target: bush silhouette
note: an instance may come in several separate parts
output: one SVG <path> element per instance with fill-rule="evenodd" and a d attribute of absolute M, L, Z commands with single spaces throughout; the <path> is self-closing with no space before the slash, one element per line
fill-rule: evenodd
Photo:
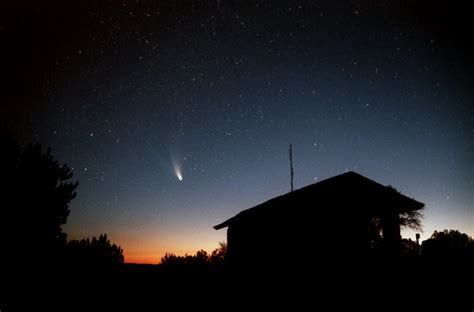
<path fill-rule="evenodd" d="M 421 246 L 416 242 L 410 239 L 402 239 L 401 243 L 402 245 L 402 255 L 414 257 L 412 256 L 419 256 L 421 248 Z"/>

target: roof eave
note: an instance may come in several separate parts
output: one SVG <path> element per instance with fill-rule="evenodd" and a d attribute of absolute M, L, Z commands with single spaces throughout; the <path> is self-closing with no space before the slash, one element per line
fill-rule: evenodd
<path fill-rule="evenodd" d="M 228 227 L 228 222 L 230 219 L 228 220 L 223 222 L 217 225 L 213 226 L 213 227 L 215 230 L 219 230 L 223 228 Z"/>

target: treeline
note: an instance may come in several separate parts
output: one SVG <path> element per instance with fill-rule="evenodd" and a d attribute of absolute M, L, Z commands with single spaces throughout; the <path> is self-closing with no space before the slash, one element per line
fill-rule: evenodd
<path fill-rule="evenodd" d="M 120 246 L 111 243 L 106 234 L 101 234 L 98 238 L 94 237 L 90 240 L 89 238 L 80 240 L 72 240 L 67 243 L 65 247 L 65 257 L 72 265 L 90 267 L 94 266 L 100 268 L 112 268 L 116 267 L 124 262 L 123 250 Z"/>
<path fill-rule="evenodd" d="M 423 242 L 421 246 L 421 255 L 429 257 L 451 257 L 474 258 L 474 239 L 468 235 L 457 230 L 446 230 L 439 232 L 435 230 L 431 237 Z"/>
<path fill-rule="evenodd" d="M 430 238 L 424 241 L 420 244 L 410 239 L 402 239 L 402 256 L 420 256 L 430 258 L 448 257 L 449 258 L 457 257 L 464 257 L 462 258 L 474 257 L 474 239 L 468 235 L 457 230 L 448 230 L 446 229 L 442 231 L 434 231 Z"/>
<path fill-rule="evenodd" d="M 161 258 L 160 267 L 164 270 L 177 272 L 178 271 L 217 271 L 224 270 L 227 251 L 227 246 L 224 242 L 220 242 L 219 247 L 210 253 L 203 250 L 198 251 L 193 255 L 189 255 L 179 256 L 172 253 L 166 253 L 164 257 Z"/>

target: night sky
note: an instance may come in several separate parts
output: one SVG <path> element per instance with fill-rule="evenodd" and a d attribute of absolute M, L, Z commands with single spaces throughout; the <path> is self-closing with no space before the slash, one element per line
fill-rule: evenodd
<path fill-rule="evenodd" d="M 468 30 L 467 10 L 453 5 L 444 8 L 436 1 L 420 1 L 416 7 L 403 1 L 390 5 L 382 1 L 244 1 L 109 1 L 79 1 L 75 4 L 52 1 L 2 5 L 0 22 L 2 79 L 1 112 L 2 129 L 23 142 L 39 142 L 52 149 L 56 158 L 74 168 L 74 178 L 80 182 L 65 230 L 71 239 L 107 233 L 111 240 L 124 248 L 127 262 L 157 263 L 165 252 L 192 253 L 201 248 L 210 251 L 227 238 L 225 230 L 215 231 L 211 227 L 243 210 L 290 190 L 288 147 L 292 142 L 296 189 L 351 169 L 385 185 L 390 184 L 405 194 L 426 204 L 423 239 L 429 237 L 434 230 L 456 229 L 474 236 L 474 108 L 472 35 Z M 405 231 L 404 236 L 414 238 L 414 231 Z"/>

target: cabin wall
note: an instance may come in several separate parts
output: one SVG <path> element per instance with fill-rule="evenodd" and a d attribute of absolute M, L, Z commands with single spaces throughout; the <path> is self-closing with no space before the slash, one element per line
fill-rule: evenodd
<path fill-rule="evenodd" d="M 264 236 L 262 230 L 255 227 L 243 224 L 235 224 L 229 226 L 227 231 L 228 247 L 228 257 L 229 263 L 247 264 L 253 262 L 262 261 L 260 260 L 266 258 L 264 250 Z"/>
<path fill-rule="evenodd" d="M 229 226 L 227 232 L 227 244 L 228 260 L 230 264 L 235 264 L 239 266 L 255 266 L 280 265 L 284 263 L 290 254 L 301 254 L 296 246 L 302 246 L 301 235 L 296 232 L 295 229 L 288 225 L 268 224 L 238 223 Z M 307 242 L 303 241 L 306 246 Z"/>
<path fill-rule="evenodd" d="M 401 250 L 400 221 L 398 213 L 387 213 L 381 217 L 382 225 L 383 236 L 384 250 L 387 254 L 396 255 L 400 254 Z"/>
<path fill-rule="evenodd" d="M 239 266 L 280 265 L 287 265 L 294 261 L 309 264 L 313 261 L 345 259 L 357 260 L 366 258 L 369 254 L 368 233 L 368 223 L 372 216 L 368 214 L 370 210 L 365 207 L 366 214 L 361 213 L 365 208 L 347 209 L 344 214 L 342 208 L 336 206 L 332 209 L 317 209 L 306 206 L 306 211 L 317 211 L 317 214 L 299 215 L 295 217 L 291 215 L 277 215 L 261 220 L 254 218 L 243 219 L 230 225 L 227 231 L 228 257 L 229 263 L 233 263 Z M 380 217 L 383 234 L 383 239 L 380 252 L 391 255 L 399 253 L 401 246 L 399 218 L 397 213 L 388 213 Z"/>

